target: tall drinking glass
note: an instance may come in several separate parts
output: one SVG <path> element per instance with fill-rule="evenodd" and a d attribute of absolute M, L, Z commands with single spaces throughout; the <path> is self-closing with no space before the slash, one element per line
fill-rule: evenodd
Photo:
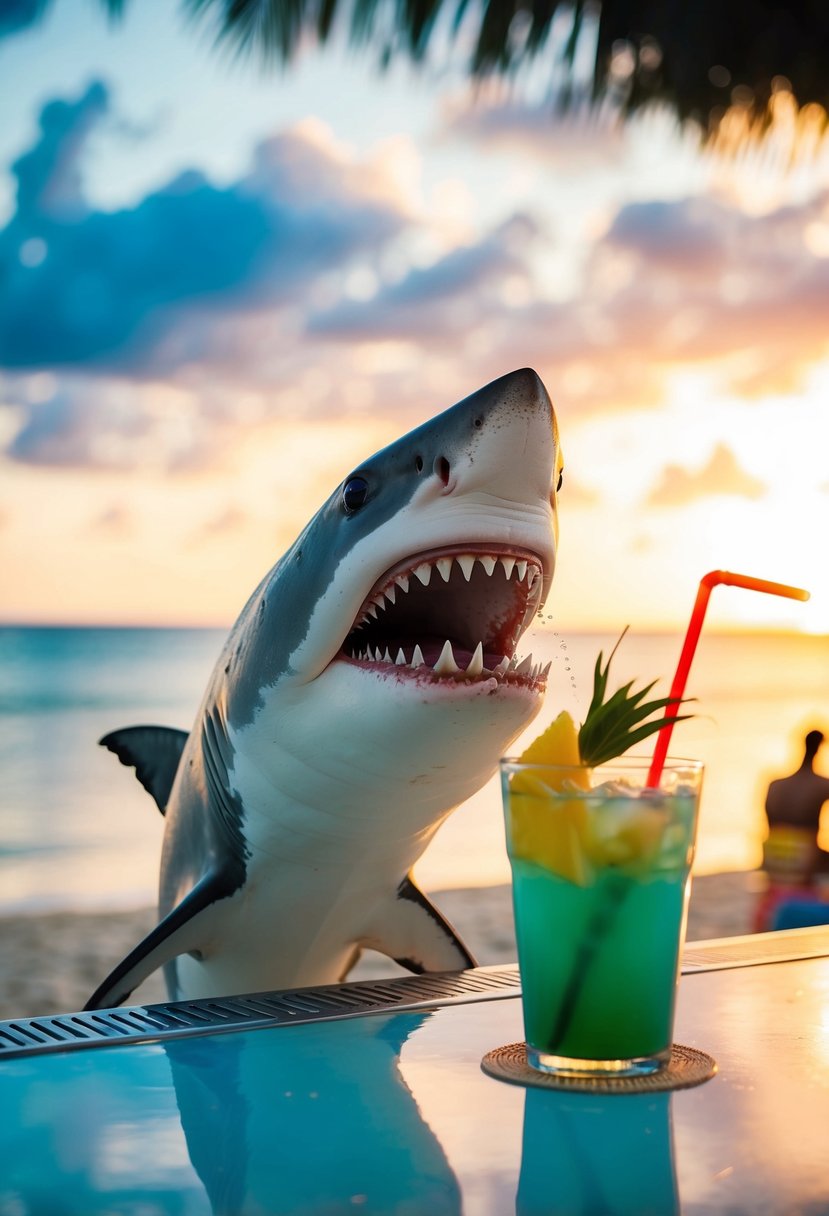
<path fill-rule="evenodd" d="M 541 1071 L 574 1075 L 633 1075 L 656 1071 L 669 1061 L 681 950 L 683 946 L 703 768 L 699 762 L 679 760 L 665 763 L 658 788 L 646 787 L 650 761 L 624 758 L 595 768 L 521 763 L 508 758 L 501 762 L 507 845 L 512 871 L 514 908 L 528 1063 Z"/>

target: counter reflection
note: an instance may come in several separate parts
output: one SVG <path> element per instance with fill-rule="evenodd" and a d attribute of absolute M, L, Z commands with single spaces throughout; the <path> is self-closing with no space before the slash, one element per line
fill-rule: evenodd
<path fill-rule="evenodd" d="M 394 1216 L 455 1216 L 461 1212 L 460 1187 L 440 1144 L 424 1119 L 398 1068 L 402 1044 L 431 1014 L 340 1021 L 333 1025 L 286 1028 L 277 1035 L 262 1033 L 168 1041 L 163 1045 L 171 1066 L 177 1102 L 190 1159 L 209 1197 L 213 1216 L 244 1216 L 257 1214 L 296 1216 L 352 1210 Z"/>
<path fill-rule="evenodd" d="M 639 1094 L 621 1099 L 615 1095 L 605 1096 L 526 1088 L 521 1167 L 516 1202 L 516 1216 L 553 1216 L 558 1213 L 570 1216 L 679 1216 L 680 1209 L 674 1163 L 670 1093 Z"/>

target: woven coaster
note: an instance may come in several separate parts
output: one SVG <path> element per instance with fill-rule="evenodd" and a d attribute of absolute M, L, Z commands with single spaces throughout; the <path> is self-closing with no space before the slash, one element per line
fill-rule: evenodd
<path fill-rule="evenodd" d="M 486 1054 L 481 1061 L 482 1070 L 492 1077 L 512 1084 L 587 1093 L 636 1093 L 665 1091 L 696 1086 L 711 1078 L 717 1071 L 716 1061 L 708 1054 L 697 1049 L 673 1043 L 669 1062 L 661 1069 L 653 1073 L 634 1076 L 579 1077 L 550 1074 L 532 1068 L 527 1061 L 525 1042 L 519 1042 L 496 1048 Z"/>

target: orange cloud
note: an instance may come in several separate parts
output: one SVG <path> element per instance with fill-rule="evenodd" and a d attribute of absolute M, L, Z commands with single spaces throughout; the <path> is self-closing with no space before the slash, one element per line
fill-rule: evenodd
<path fill-rule="evenodd" d="M 225 509 L 208 519 L 195 531 L 190 540 L 190 545 L 199 545 L 217 538 L 238 533 L 249 521 L 248 513 L 237 506 L 228 503 Z"/>
<path fill-rule="evenodd" d="M 702 498 L 721 495 L 744 497 L 754 499 L 762 497 L 766 489 L 765 484 L 742 469 L 730 449 L 721 443 L 714 450 L 707 464 L 695 472 L 671 463 L 664 468 L 661 480 L 650 493 L 647 502 L 655 506 L 680 506 Z"/>
<path fill-rule="evenodd" d="M 126 507 L 115 503 L 101 511 L 92 521 L 90 531 L 115 538 L 121 538 L 127 536 L 132 530 L 134 522 L 133 513 Z"/>
<path fill-rule="evenodd" d="M 568 473 L 565 468 L 561 493 L 562 497 L 562 502 L 568 509 L 572 507 L 589 507 L 598 505 L 601 496 L 594 490 Z"/>

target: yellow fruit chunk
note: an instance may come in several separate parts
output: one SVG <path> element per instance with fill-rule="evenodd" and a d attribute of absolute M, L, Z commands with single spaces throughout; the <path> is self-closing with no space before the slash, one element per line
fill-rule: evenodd
<path fill-rule="evenodd" d="M 545 730 L 526 749 L 519 758 L 519 762 L 524 764 L 565 765 L 577 766 L 581 764 L 578 743 L 578 731 L 570 714 L 566 711 L 562 711 Z"/>
<path fill-rule="evenodd" d="M 539 792 L 510 791 L 510 812 L 511 853 L 513 857 L 533 862 L 578 885 L 585 885 L 591 880 L 591 865 L 585 849 L 586 809 L 580 798 L 563 798 L 542 785 Z M 520 774 L 525 782 L 535 780 L 531 774 Z"/>
<path fill-rule="evenodd" d="M 586 810 L 579 798 L 569 799 L 560 797 L 562 792 L 590 788 L 589 772 L 580 765 L 577 728 L 570 714 L 563 710 L 550 725 L 519 757 L 519 764 L 538 766 L 537 770 L 518 772 L 512 776 L 510 784 L 510 812 L 513 855 L 536 863 L 573 882 L 584 885 L 590 880 L 589 861 L 585 852 Z"/>
<path fill-rule="evenodd" d="M 577 729 L 568 711 L 562 711 L 540 736 L 529 745 L 519 758 L 519 764 L 543 766 L 568 766 L 568 772 L 517 773 L 513 778 L 511 788 L 515 792 L 539 792 L 534 786 L 539 779 L 548 788 L 558 790 L 572 788 L 590 789 L 589 772 L 580 765 Z"/>

